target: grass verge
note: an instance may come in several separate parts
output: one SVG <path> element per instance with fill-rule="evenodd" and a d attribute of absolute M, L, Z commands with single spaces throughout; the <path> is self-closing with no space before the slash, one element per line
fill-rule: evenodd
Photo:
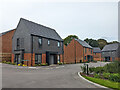
<path fill-rule="evenodd" d="M 107 80 L 96 78 L 86 76 L 82 75 L 83 77 L 91 81 L 101 85 L 105 86 L 109 88 L 120 90 L 120 83 L 116 82 L 113 82 L 109 80 Z"/>

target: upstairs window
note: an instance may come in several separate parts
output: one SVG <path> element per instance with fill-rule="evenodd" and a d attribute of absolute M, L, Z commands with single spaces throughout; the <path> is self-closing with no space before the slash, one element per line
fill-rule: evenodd
<path fill-rule="evenodd" d="M 40 39 L 38 40 L 40 47 L 42 44 L 42 38 L 38 38 Z"/>
<path fill-rule="evenodd" d="M 58 47 L 60 47 L 60 42 L 58 40 Z"/>
<path fill-rule="evenodd" d="M 91 55 L 92 53 L 92 48 L 91 50 Z"/>
<path fill-rule="evenodd" d="M 17 38 L 17 50 L 20 49 L 20 38 Z"/>
<path fill-rule="evenodd" d="M 85 54 L 87 51 L 85 47 L 85 49 Z"/>
<path fill-rule="evenodd" d="M 48 45 L 50 45 L 50 40 L 48 40 Z"/>

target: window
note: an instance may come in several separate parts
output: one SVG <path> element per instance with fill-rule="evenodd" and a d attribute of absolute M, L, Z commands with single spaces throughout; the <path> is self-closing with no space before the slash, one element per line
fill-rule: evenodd
<path fill-rule="evenodd" d="M 91 55 L 92 53 L 92 48 L 91 50 Z"/>
<path fill-rule="evenodd" d="M 85 49 L 85 54 L 86 52 L 86 47 Z"/>
<path fill-rule="evenodd" d="M 60 42 L 58 42 L 58 47 L 60 47 Z"/>
<path fill-rule="evenodd" d="M 48 45 L 50 45 L 50 40 L 48 40 Z"/>
<path fill-rule="evenodd" d="M 86 61 L 86 57 L 85 55 L 85 59 Z"/>
<path fill-rule="evenodd" d="M 35 64 L 41 64 L 42 62 L 42 55 L 40 54 L 36 54 L 35 57 Z"/>
<path fill-rule="evenodd" d="M 38 42 L 39 40 L 39 45 L 42 45 L 42 38 L 39 38 Z"/>
<path fill-rule="evenodd" d="M 21 39 L 17 38 L 17 50 L 20 49 L 20 40 Z"/>
<path fill-rule="evenodd" d="M 92 49 L 89 49 L 89 53 L 91 50 Z"/>

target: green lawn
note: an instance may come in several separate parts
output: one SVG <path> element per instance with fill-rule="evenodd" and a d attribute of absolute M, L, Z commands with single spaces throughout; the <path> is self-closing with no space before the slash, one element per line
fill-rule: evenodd
<path fill-rule="evenodd" d="M 97 78 L 90 77 L 86 76 L 82 76 L 85 78 L 91 81 L 99 84 L 105 86 L 109 88 L 120 90 L 120 83 L 116 82 L 108 81 L 110 80 L 105 80 Z"/>

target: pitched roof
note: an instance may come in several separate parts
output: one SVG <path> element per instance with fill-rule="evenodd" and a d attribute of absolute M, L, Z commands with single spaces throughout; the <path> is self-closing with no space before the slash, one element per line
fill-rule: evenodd
<path fill-rule="evenodd" d="M 101 50 L 104 51 L 113 51 L 118 49 L 120 43 L 113 43 L 115 44 L 111 44 L 105 45 L 105 47 Z"/>
<path fill-rule="evenodd" d="M 83 47 L 92 48 L 89 44 L 84 41 L 83 41 L 79 39 L 74 39 L 79 42 Z"/>
<path fill-rule="evenodd" d="M 0 36 L 5 35 L 5 34 L 14 30 L 16 29 L 13 29 L 2 33 L 0 33 Z"/>
<path fill-rule="evenodd" d="M 93 49 L 93 53 L 101 53 L 101 49 L 98 47 L 94 47 Z"/>
<path fill-rule="evenodd" d="M 61 41 L 64 41 L 62 39 L 55 30 L 45 26 L 38 24 L 28 20 L 21 18 L 21 20 L 20 21 L 25 24 L 25 25 L 28 29 L 30 34 L 37 35 L 43 37 L 49 38 Z"/>

